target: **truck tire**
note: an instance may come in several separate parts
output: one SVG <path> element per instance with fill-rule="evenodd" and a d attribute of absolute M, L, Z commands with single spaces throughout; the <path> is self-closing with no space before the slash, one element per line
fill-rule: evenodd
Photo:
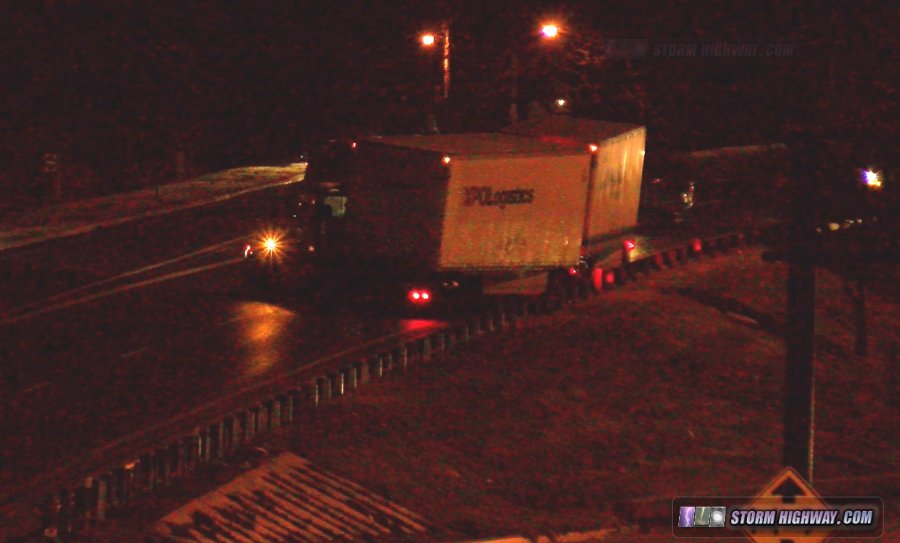
<path fill-rule="evenodd" d="M 549 313 L 561 308 L 570 302 L 572 298 L 571 286 L 567 276 L 560 273 L 553 272 L 548 279 L 548 285 L 546 293 L 542 297 L 542 312 Z"/>

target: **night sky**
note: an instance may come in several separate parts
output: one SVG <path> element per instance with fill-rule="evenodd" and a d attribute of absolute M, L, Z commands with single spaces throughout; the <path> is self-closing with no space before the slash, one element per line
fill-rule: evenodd
<path fill-rule="evenodd" d="M 423 51 L 416 36 L 445 18 L 451 21 L 453 81 L 445 131 L 492 130 L 507 122 L 512 51 L 517 51 L 520 112 L 524 116 L 532 100 L 545 104 L 558 94 L 571 98 L 572 112 L 648 125 L 651 150 L 689 149 L 779 141 L 785 120 L 880 141 L 896 136 L 897 14 L 887 2 L 861 1 L 803 6 L 777 1 L 730 3 L 661 1 L 609 2 L 532 2 L 450 1 L 221 2 L 36 0 L 3 3 L 1 44 L 3 89 L 0 107 L 3 183 L 33 167 L 34 155 L 49 146 L 61 149 L 66 165 L 94 175 L 111 191 L 124 170 L 164 174 L 175 148 L 187 148 L 197 169 L 290 159 L 308 141 L 334 136 L 424 131 L 427 112 L 441 112 L 436 100 L 441 85 L 440 50 Z M 786 58 L 675 58 L 654 56 L 654 45 L 673 41 L 787 43 L 794 51 Z M 645 39 L 651 48 L 645 58 L 609 59 L 592 66 L 579 65 L 576 47 L 595 48 L 601 39 Z M 545 18 L 557 20 L 567 32 L 564 43 L 541 43 L 536 29 Z"/>

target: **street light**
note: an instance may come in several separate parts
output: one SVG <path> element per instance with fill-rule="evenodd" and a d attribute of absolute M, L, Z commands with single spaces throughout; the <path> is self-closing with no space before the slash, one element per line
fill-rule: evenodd
<path fill-rule="evenodd" d="M 443 46 L 442 64 L 443 76 L 443 99 L 445 103 L 445 108 L 449 96 L 450 84 L 450 46 L 451 46 L 449 25 L 445 20 L 441 26 L 440 38 Z M 429 33 L 423 33 L 420 37 L 421 44 L 425 47 L 430 47 L 434 46 L 438 38 L 435 34 Z"/>
<path fill-rule="evenodd" d="M 880 172 L 870 169 L 866 169 L 861 172 L 862 181 L 866 187 L 872 190 L 880 190 L 883 185 L 882 177 Z"/>
<path fill-rule="evenodd" d="M 541 28 L 541 35 L 546 39 L 554 39 L 558 37 L 560 29 L 558 25 L 554 23 L 544 23 Z"/>

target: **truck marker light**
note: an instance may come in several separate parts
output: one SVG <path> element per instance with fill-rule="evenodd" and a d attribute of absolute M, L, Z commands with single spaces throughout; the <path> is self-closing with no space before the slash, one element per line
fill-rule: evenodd
<path fill-rule="evenodd" d="M 245 258 L 246 258 L 253 254 L 252 247 L 250 244 L 246 244 L 248 245 L 245 245 L 243 253 Z"/>
<path fill-rule="evenodd" d="M 610 285 L 614 284 L 615 282 L 615 273 L 612 271 L 607 271 L 605 277 L 605 282 Z"/>
<path fill-rule="evenodd" d="M 590 152 L 595 153 L 598 151 L 599 147 L 595 144 L 590 144 L 589 147 Z"/>
<path fill-rule="evenodd" d="M 351 142 L 351 149 L 356 149 L 357 147 L 357 142 L 353 141 L 355 142 Z"/>
<path fill-rule="evenodd" d="M 568 270 L 568 272 L 570 276 L 574 276 L 578 274 L 578 270 L 574 267 L 570 267 Z"/>
<path fill-rule="evenodd" d="M 694 239 L 692 242 L 692 250 L 696 253 L 698 253 L 702 251 L 702 243 L 700 239 Z"/>
<path fill-rule="evenodd" d="M 632 240 L 626 240 L 624 243 L 624 249 L 628 252 L 633 251 L 636 247 L 636 243 Z"/>
<path fill-rule="evenodd" d="M 445 155 L 442 159 L 443 164 L 448 165 L 449 165 L 451 161 L 451 157 L 449 155 Z"/>

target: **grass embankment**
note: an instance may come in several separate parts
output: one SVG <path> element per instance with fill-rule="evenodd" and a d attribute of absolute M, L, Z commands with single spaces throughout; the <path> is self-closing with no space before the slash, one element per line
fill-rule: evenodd
<path fill-rule="evenodd" d="M 671 497 L 682 495 L 748 495 L 780 471 L 784 356 L 783 342 L 776 333 L 784 324 L 784 266 L 762 263 L 756 251 L 697 262 L 681 269 L 652 276 L 559 313 L 531 320 L 527 328 L 496 339 L 483 338 L 447 362 L 371 388 L 319 411 L 290 440 L 291 447 L 308 458 L 416 510 L 434 521 L 440 538 L 559 532 L 645 523 L 665 538 Z M 890 511 L 897 479 L 871 476 L 898 472 L 894 455 L 896 387 L 891 370 L 898 347 L 896 303 L 869 294 L 871 354 L 865 359 L 853 354 L 852 306 L 839 277 L 820 271 L 818 287 L 815 477 L 820 494 L 884 494 Z M 752 316 L 762 324 L 757 326 L 726 311 Z"/>

